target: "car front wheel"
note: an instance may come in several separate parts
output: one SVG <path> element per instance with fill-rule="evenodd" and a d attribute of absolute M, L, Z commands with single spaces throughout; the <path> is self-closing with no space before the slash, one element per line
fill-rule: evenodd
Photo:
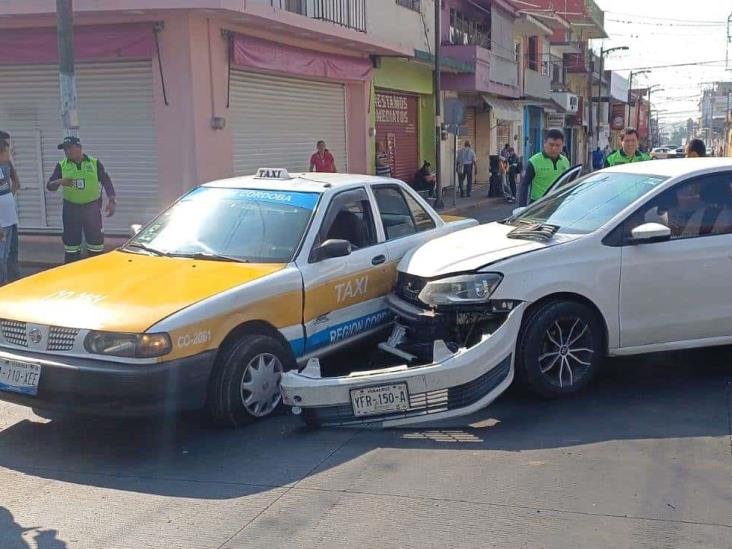
<path fill-rule="evenodd" d="M 542 305 L 527 318 L 518 345 L 516 366 L 519 378 L 526 382 L 532 391 L 546 397 L 560 397 L 574 395 L 588 385 L 597 372 L 601 363 L 603 346 L 602 327 L 594 310 L 582 303 L 569 301 L 553 301 Z"/>
<path fill-rule="evenodd" d="M 282 374 L 293 367 L 292 360 L 289 354 L 280 342 L 273 338 L 262 335 L 246 335 L 227 346 L 219 357 L 210 383 L 207 408 L 212 419 L 217 424 L 232 427 L 237 427 L 271 415 L 281 403 L 280 384 Z"/>

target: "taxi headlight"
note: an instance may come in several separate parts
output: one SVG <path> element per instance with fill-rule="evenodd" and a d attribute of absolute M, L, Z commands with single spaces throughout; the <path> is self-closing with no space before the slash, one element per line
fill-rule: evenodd
<path fill-rule="evenodd" d="M 419 299 L 426 304 L 432 306 L 459 305 L 481 304 L 487 302 L 502 280 L 503 276 L 497 273 L 481 273 L 477 274 L 463 275 L 435 280 L 428 283 L 419 294 Z"/>
<path fill-rule="evenodd" d="M 92 331 L 87 336 L 84 343 L 86 349 L 89 353 L 131 358 L 153 358 L 163 356 L 171 351 L 172 345 L 170 337 L 167 333 L 149 334 L 132 334 Z"/>

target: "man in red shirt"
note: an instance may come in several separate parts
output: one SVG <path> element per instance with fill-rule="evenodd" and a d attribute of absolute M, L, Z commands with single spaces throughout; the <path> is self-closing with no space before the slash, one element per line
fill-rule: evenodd
<path fill-rule="evenodd" d="M 337 169 L 335 163 L 334 157 L 326 147 L 325 141 L 321 140 L 317 142 L 317 151 L 311 156 L 310 163 L 310 172 L 317 172 L 336 173 Z"/>

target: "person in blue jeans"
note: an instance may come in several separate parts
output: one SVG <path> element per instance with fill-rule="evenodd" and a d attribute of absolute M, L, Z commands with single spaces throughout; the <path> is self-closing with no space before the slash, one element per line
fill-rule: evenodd
<path fill-rule="evenodd" d="M 17 234 L 18 219 L 14 193 L 18 191 L 17 176 L 10 160 L 10 147 L 8 142 L 0 139 L 0 285 L 4 285 L 9 281 L 8 262 L 13 242 Z"/>

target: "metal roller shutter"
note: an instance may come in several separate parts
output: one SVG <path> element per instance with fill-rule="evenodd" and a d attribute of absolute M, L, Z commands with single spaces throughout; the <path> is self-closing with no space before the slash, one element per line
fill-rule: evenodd
<path fill-rule="evenodd" d="M 377 90 L 376 95 L 376 140 L 384 143 L 392 166 L 392 176 L 408 183 L 412 183 L 414 175 L 421 164 L 419 157 L 418 126 L 418 97 L 414 95 L 409 95 Z"/>
<path fill-rule="evenodd" d="M 76 69 L 81 129 L 79 133 L 87 153 L 100 158 L 112 177 L 118 196 L 118 210 L 114 217 L 105 220 L 106 232 L 128 233 L 130 224 L 148 221 L 161 209 L 157 165 L 157 148 L 153 112 L 153 87 L 151 61 L 132 62 L 79 64 Z M 63 134 L 59 112 L 59 92 L 57 67 L 48 65 L 31 66 L 0 66 L 0 127 L 8 130 L 13 139 L 14 156 L 23 188 L 19 202 L 21 229 L 61 229 L 61 194 L 45 192 L 45 184 L 63 153 L 56 148 Z"/>
<path fill-rule="evenodd" d="M 293 172 L 309 171 L 309 158 L 315 150 L 317 140 L 323 139 L 335 159 L 338 170 L 345 173 L 348 169 L 346 135 L 346 106 L 344 85 L 257 74 L 237 70 L 232 72 L 231 93 L 231 124 L 233 137 L 234 171 L 236 175 L 251 175 L 260 167 L 281 167 Z"/>

